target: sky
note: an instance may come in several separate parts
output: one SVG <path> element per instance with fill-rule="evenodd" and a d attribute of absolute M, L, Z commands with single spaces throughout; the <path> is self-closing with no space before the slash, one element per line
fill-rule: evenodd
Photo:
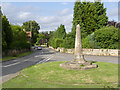
<path fill-rule="evenodd" d="M 61 24 L 65 25 L 66 31 L 67 33 L 71 31 L 72 25 L 73 16 L 74 2 L 43 2 L 25 2 L 16 2 L 12 1 L 7 2 L 6 0 L 5 1 L 1 3 L 2 11 L 3 14 L 7 16 L 8 19 L 11 24 L 15 24 L 22 25 L 24 21 L 25 22 L 31 20 L 35 20 L 40 26 L 40 32 L 45 31 L 53 31 L 57 29 L 60 24 Z M 104 8 L 107 8 L 107 15 L 110 21 L 111 20 L 118 21 L 118 2 L 112 2 L 112 0 L 109 2 L 103 2 L 104 4 Z"/>

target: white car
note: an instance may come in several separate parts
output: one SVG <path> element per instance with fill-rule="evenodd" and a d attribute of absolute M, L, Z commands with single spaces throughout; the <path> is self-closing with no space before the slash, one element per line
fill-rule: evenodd
<path fill-rule="evenodd" d="M 37 46 L 32 46 L 32 49 L 37 49 L 39 47 Z"/>
<path fill-rule="evenodd" d="M 42 48 L 43 47 L 39 46 L 38 45 L 37 50 L 42 50 Z"/>

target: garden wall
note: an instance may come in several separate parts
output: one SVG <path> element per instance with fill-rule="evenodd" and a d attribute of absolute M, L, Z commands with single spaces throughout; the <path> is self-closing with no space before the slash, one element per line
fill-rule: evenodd
<path fill-rule="evenodd" d="M 23 49 L 21 50 L 8 50 L 4 52 L 2 52 L 2 57 L 11 56 L 12 55 L 16 55 L 24 52 L 31 51 L 28 49 Z"/>
<path fill-rule="evenodd" d="M 118 56 L 118 49 L 82 49 L 84 55 L 97 55 L 110 56 Z M 74 53 L 74 49 L 66 49 L 58 47 L 57 49 L 52 48 L 54 47 L 49 46 L 49 48 L 53 49 L 60 52 L 70 53 Z M 119 49 L 119 51 L 120 51 L 120 50 Z"/>

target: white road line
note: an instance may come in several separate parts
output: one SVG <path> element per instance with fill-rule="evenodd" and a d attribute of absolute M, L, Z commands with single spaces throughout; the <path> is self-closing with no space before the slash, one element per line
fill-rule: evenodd
<path fill-rule="evenodd" d="M 7 67 L 19 64 L 20 63 L 27 61 L 29 61 L 30 57 L 29 59 L 26 59 L 22 61 L 19 61 L 19 62 L 7 65 L 3 66 L 2 64 L 2 67 Z M 53 56 L 54 55 L 50 55 L 50 56 L 37 63 L 38 64 L 45 62 L 46 62 L 52 58 Z M 38 56 L 33 56 L 36 57 L 40 57 L 42 55 L 36 55 Z M 42 53 L 43 53 L 43 52 L 42 51 Z"/>
<path fill-rule="evenodd" d="M 52 55 L 49 57 L 48 57 L 37 63 L 38 64 L 46 62 L 52 58 L 54 56 Z"/>
<path fill-rule="evenodd" d="M 15 63 L 3 66 L 1 67 L 7 67 L 11 66 L 24 62 L 30 60 L 28 59 Z"/>
<path fill-rule="evenodd" d="M 4 67 L 8 67 L 14 65 L 21 63 L 22 62 L 16 62 L 18 63 L 14 63 L 9 65 L 1 66 Z"/>
<path fill-rule="evenodd" d="M 20 62 L 29 61 L 30 59 L 30 58 L 22 61 Z"/>

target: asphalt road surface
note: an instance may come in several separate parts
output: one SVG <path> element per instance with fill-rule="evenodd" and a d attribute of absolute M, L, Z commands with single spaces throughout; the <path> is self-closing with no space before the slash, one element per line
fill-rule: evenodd
<path fill-rule="evenodd" d="M 3 61 L 1 68 L 2 66 L 2 76 L 0 78 L 2 78 L 2 82 L 0 84 L 5 82 L 19 74 L 18 72 L 27 67 L 33 65 L 47 62 L 56 61 L 68 61 L 73 59 L 73 54 L 70 54 L 57 52 L 51 49 L 47 48 L 42 48 L 42 50 L 35 50 L 35 52 L 29 55 L 16 59 L 4 62 Z M 118 64 L 118 57 L 112 56 L 98 56 L 88 55 L 83 56 L 85 57 L 85 59 L 89 61 L 90 60 L 95 61 L 115 63 Z"/>

